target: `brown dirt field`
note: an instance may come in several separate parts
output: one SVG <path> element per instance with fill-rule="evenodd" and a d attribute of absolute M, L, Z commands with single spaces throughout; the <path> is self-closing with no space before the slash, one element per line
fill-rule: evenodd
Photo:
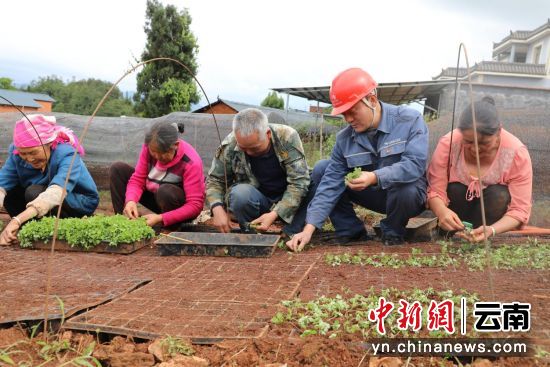
<path fill-rule="evenodd" d="M 168 334 L 188 338 L 226 338 L 223 342 L 207 346 L 195 345 L 196 355 L 207 359 L 211 366 L 253 366 L 276 362 L 296 366 L 356 366 L 361 362 L 363 367 L 374 361 L 357 342 L 362 339 L 355 334 L 331 339 L 320 337 L 299 338 L 299 332 L 288 325 L 276 326 L 268 322 L 280 307 L 280 301 L 298 296 L 304 301 L 326 295 L 363 293 L 371 287 L 378 289 L 392 287 L 403 289 L 432 287 L 438 290 L 466 291 L 479 294 L 483 300 L 529 302 L 532 306 L 532 327 L 528 335 L 547 343 L 550 338 L 550 317 L 546 305 L 550 292 L 550 271 L 529 269 L 493 270 L 489 272 L 471 272 L 463 267 L 390 269 L 347 265 L 333 267 L 326 264 L 323 257 L 326 252 L 409 253 L 412 247 L 421 247 L 424 253 L 436 253 L 438 245 L 423 243 L 410 244 L 394 248 L 385 248 L 376 240 L 350 247 L 338 246 L 316 246 L 296 255 L 279 249 L 269 259 L 241 259 L 222 257 L 159 257 L 154 246 L 146 247 L 131 255 L 56 252 L 52 258 L 52 294 L 64 299 L 66 310 L 77 310 L 81 305 L 93 306 L 89 311 L 69 318 L 65 327 L 94 331 L 98 328 L 111 333 L 151 338 Z M 0 314 L 6 320 L 22 319 L 32 314 L 34 319 L 39 319 L 43 313 L 48 251 L 0 247 Z M 541 366 L 550 364 L 544 360 L 508 358 L 494 362 L 493 366 Z M 444 361 L 440 358 L 412 358 L 409 366 L 452 365 L 457 362 Z M 0 349 L 22 336 L 14 327 L 0 331 Z M 497 242 L 525 242 L 525 238 L 501 238 Z M 147 344 L 132 343 L 134 354 L 145 349 Z M 53 299 L 52 317 L 57 312 Z M 141 283 L 140 289 L 130 290 Z M 113 300 L 96 307 L 108 299 Z"/>

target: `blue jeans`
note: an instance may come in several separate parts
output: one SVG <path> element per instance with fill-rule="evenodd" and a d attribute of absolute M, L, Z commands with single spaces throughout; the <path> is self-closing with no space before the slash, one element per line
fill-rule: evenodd
<path fill-rule="evenodd" d="M 348 188 L 340 198 L 330 215 L 330 219 L 334 227 L 337 236 L 353 236 L 365 230 L 364 223 L 356 215 L 352 203 L 355 203 L 370 210 L 387 215 L 380 223 L 383 237 L 398 237 L 402 239 L 405 234 L 405 229 L 409 219 L 418 215 L 425 209 L 427 181 L 422 177 L 413 183 L 407 183 L 396 185 L 386 190 L 370 187 L 361 191 L 354 191 Z M 297 212 L 292 225 L 304 227 L 307 210 L 307 206 L 312 199 L 328 165 L 330 160 L 321 160 L 315 165 L 311 177 L 311 185 L 307 196 Z"/>
<path fill-rule="evenodd" d="M 261 215 L 271 211 L 271 207 L 281 199 L 282 195 L 274 199 L 269 198 L 252 185 L 248 184 L 236 184 L 230 189 L 229 200 L 229 211 L 231 211 L 237 220 L 241 228 L 244 229 L 245 224 L 254 220 L 261 216 Z M 301 227 L 299 222 L 294 221 L 290 224 L 288 224 L 283 227 L 283 232 L 290 235 L 301 232 L 303 225 Z M 304 205 L 304 201 L 303 199 L 302 205 Z"/>

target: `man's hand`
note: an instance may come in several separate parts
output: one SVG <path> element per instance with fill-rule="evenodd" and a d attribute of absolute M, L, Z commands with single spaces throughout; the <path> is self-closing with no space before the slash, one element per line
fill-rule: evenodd
<path fill-rule="evenodd" d="M 155 226 L 156 224 L 164 222 L 163 221 L 162 216 L 163 215 L 151 213 L 153 214 L 146 214 L 141 217 L 146 219 L 146 224 L 151 227 Z"/>
<path fill-rule="evenodd" d="M 212 209 L 213 217 L 213 223 L 215 227 L 217 227 L 220 232 L 225 233 L 229 233 L 231 230 L 230 222 L 231 223 L 229 215 L 221 205 L 218 205 Z"/>
<path fill-rule="evenodd" d="M 455 212 L 448 208 L 444 208 L 438 216 L 438 221 L 439 225 L 443 230 L 450 231 L 461 231 L 465 228 L 463 224 L 458 216 Z"/>
<path fill-rule="evenodd" d="M 302 232 L 295 234 L 290 240 L 286 242 L 288 248 L 295 252 L 299 252 L 309 243 L 314 232 L 316 228 L 310 224 L 306 224 Z"/>
<path fill-rule="evenodd" d="M 378 181 L 376 175 L 372 172 L 367 171 L 363 171 L 358 178 L 346 181 L 347 186 L 352 190 L 357 191 L 361 191 L 365 189 L 370 186 L 376 185 Z"/>
<path fill-rule="evenodd" d="M 0 235 L 0 245 L 4 246 L 11 245 L 17 241 L 17 234 L 20 228 L 18 223 L 14 220 L 11 220 L 6 226 Z"/>
<path fill-rule="evenodd" d="M 258 231 L 263 232 L 267 231 L 273 222 L 278 218 L 278 214 L 274 211 L 272 211 L 262 215 L 258 218 L 252 221 L 251 223 L 252 225 L 256 225 L 255 228 Z"/>
<path fill-rule="evenodd" d="M 139 217 L 139 213 L 136 202 L 132 201 L 128 201 L 125 206 L 123 212 L 124 215 L 131 219 L 135 219 Z"/>

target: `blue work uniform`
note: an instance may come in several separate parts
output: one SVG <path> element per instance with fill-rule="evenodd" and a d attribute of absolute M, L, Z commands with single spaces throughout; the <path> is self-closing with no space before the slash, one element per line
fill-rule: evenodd
<path fill-rule="evenodd" d="M 381 119 L 376 133 L 370 136 L 368 132 L 356 133 L 350 125 L 338 133 L 330 159 L 317 162 L 311 178 L 314 195 L 307 208 L 306 222 L 320 229 L 329 215 L 338 236 L 353 236 L 364 231 L 364 223 L 356 216 L 351 202 L 388 216 L 381 221 L 382 236 L 404 238 L 405 228 L 409 219 L 421 213 L 425 207 L 427 182 L 425 176 L 428 154 L 428 130 L 421 114 L 416 110 L 403 106 L 396 106 L 380 102 L 381 108 Z M 361 191 L 353 191 L 346 186 L 344 180 L 347 173 L 352 171 L 358 166 L 364 171 L 370 171 L 376 174 L 378 182 L 376 186 L 369 187 Z"/>

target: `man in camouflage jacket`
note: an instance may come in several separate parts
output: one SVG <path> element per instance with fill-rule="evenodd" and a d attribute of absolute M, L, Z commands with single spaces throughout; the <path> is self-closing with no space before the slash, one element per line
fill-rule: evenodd
<path fill-rule="evenodd" d="M 207 201 L 212 213 L 215 226 L 222 232 L 230 232 L 230 222 L 228 211 L 232 213 L 244 231 L 248 223 L 255 225 L 257 230 L 265 231 L 278 217 L 287 223 L 283 231 L 290 235 L 300 231 L 303 223 L 291 224 L 302 200 L 307 195 L 310 178 L 302 143 L 297 131 L 287 125 L 269 124 L 266 115 L 258 109 L 249 108 L 238 113 L 233 120 L 233 131 L 224 139 L 213 160 L 207 179 Z"/>

